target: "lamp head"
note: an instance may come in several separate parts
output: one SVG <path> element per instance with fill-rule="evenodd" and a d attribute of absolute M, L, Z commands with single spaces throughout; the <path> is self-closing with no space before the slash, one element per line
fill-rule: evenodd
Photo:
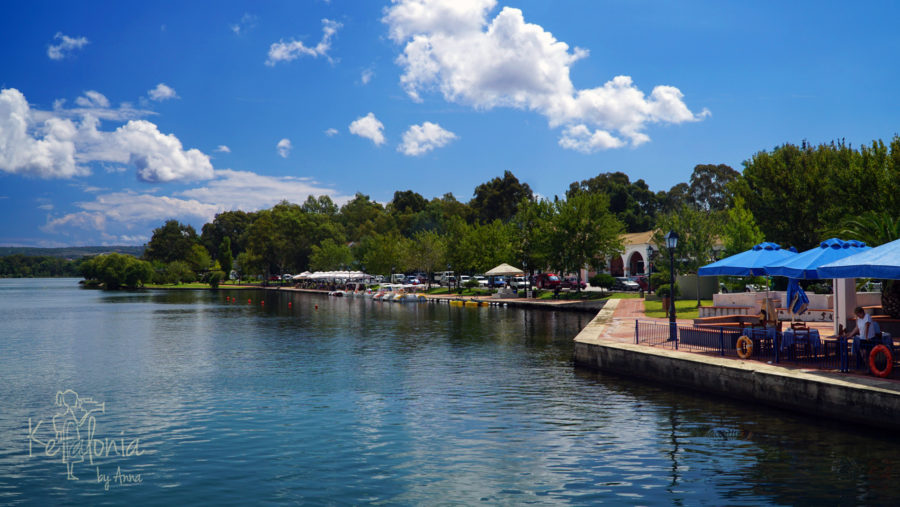
<path fill-rule="evenodd" d="M 672 250 L 676 249 L 679 237 L 677 233 L 673 231 L 669 231 L 665 236 L 666 244 L 668 249 Z"/>

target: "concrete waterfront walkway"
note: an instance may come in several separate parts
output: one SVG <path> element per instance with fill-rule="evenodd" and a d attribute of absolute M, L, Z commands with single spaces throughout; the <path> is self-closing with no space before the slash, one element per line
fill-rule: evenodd
<path fill-rule="evenodd" d="M 610 300 L 575 339 L 574 361 L 577 365 L 730 397 L 744 401 L 769 405 L 815 416 L 892 429 L 900 429 L 900 381 L 864 375 L 779 364 L 775 365 L 753 360 L 743 360 L 634 343 L 635 319 L 664 322 L 668 320 L 643 317 L 643 300 L 637 299 Z M 691 325 L 691 320 L 679 320 L 678 325 Z"/>

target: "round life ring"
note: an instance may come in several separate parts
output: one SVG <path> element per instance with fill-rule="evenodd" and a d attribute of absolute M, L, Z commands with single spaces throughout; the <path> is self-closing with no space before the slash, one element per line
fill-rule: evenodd
<path fill-rule="evenodd" d="M 753 342 L 748 336 L 742 336 L 737 340 L 736 345 L 737 355 L 742 359 L 747 359 L 751 357 L 753 350 Z"/>
<path fill-rule="evenodd" d="M 884 345 L 878 345 L 872 349 L 869 355 L 869 364 L 870 370 L 876 377 L 885 378 L 891 373 L 893 360 L 890 350 Z M 880 355 L 884 357 L 886 364 L 879 368 L 878 359 Z"/>

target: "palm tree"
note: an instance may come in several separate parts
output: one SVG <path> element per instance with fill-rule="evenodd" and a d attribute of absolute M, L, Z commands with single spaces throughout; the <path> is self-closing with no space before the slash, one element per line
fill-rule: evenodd
<path fill-rule="evenodd" d="M 863 242 L 873 247 L 893 241 L 900 238 L 900 219 L 887 211 L 868 211 L 858 216 L 846 219 L 841 226 L 833 231 L 837 236 L 848 239 L 855 239 Z M 892 318 L 900 318 L 900 280 L 882 280 L 882 310 Z"/>

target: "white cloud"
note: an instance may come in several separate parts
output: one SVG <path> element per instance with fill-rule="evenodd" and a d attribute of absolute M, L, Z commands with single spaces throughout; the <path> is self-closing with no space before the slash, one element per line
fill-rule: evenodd
<path fill-rule="evenodd" d="M 438 147 L 441 147 L 458 138 L 455 134 L 440 127 L 440 125 L 426 121 L 421 125 L 412 125 L 403 135 L 403 142 L 398 146 L 398 150 L 406 155 L 415 156 L 424 154 Z"/>
<path fill-rule="evenodd" d="M 178 97 L 175 90 L 163 83 L 159 83 L 155 88 L 148 91 L 148 94 L 152 100 L 157 101 L 163 101 L 175 98 L 179 98 Z"/>
<path fill-rule="evenodd" d="M 572 49 L 538 25 L 526 23 L 521 10 L 505 6 L 492 20 L 487 16 L 497 3 L 493 0 L 475 0 L 468 2 L 452 0 L 394 0 L 383 18 L 393 40 L 405 45 L 396 62 L 404 69 L 400 82 L 412 100 L 421 101 L 421 93 L 433 90 L 440 92 L 446 100 L 484 110 L 499 107 L 510 107 L 538 112 L 546 117 L 551 127 L 565 127 L 560 146 L 582 151 L 642 144 L 650 139 L 644 132 L 648 124 L 698 121 L 707 115 L 707 110 L 695 116 L 685 104 L 680 90 L 671 86 L 656 86 L 648 97 L 635 86 L 629 76 L 618 76 L 599 87 L 577 90 L 570 79 L 570 69 L 575 62 L 588 56 L 588 51 L 578 48 Z M 579 127 L 595 130 L 587 136 Z"/>
<path fill-rule="evenodd" d="M 256 210 L 270 207 L 283 200 L 299 203 L 305 201 L 309 195 L 329 195 L 338 203 L 348 202 L 349 197 L 337 195 L 334 190 L 322 187 L 307 178 L 267 176 L 248 171 L 224 170 L 215 170 L 215 177 L 200 187 L 180 192 L 178 196 L 194 199 L 204 203 L 215 203 L 226 209 Z"/>
<path fill-rule="evenodd" d="M 384 126 L 375 116 L 371 111 L 366 116 L 358 118 L 349 125 L 349 129 L 350 133 L 372 140 L 377 146 L 382 144 L 386 141 L 383 132 Z"/>
<path fill-rule="evenodd" d="M 98 237 L 105 239 L 145 238 L 144 232 L 156 227 L 164 220 L 172 218 L 188 221 L 211 221 L 216 213 L 237 209 L 252 211 L 270 207 L 283 200 L 301 203 L 310 195 L 329 195 L 336 203 L 341 204 L 349 201 L 349 196 L 337 195 L 334 190 L 321 187 L 306 178 L 264 176 L 249 171 L 216 170 L 213 178 L 202 186 L 179 192 L 169 196 L 155 195 L 150 192 L 118 191 L 95 196 L 93 201 L 74 203 L 79 211 L 58 216 L 48 216 L 47 221 L 41 228 L 44 232 L 70 235 L 87 233 L 90 238 Z"/>
<path fill-rule="evenodd" d="M 239 35 L 244 34 L 256 27 L 257 21 L 257 16 L 246 13 L 241 17 L 239 22 L 230 26 L 231 29 L 235 35 Z"/>
<path fill-rule="evenodd" d="M 70 37 L 58 32 L 52 39 L 58 43 L 48 45 L 47 56 L 54 60 L 61 60 L 74 50 L 80 49 L 89 43 L 88 39 L 85 37 Z"/>
<path fill-rule="evenodd" d="M 290 140 L 286 138 L 282 138 L 277 144 L 276 148 L 279 155 L 283 158 L 287 158 L 293 148 Z"/>
<path fill-rule="evenodd" d="M 44 178 L 67 178 L 89 174 L 90 170 L 76 164 L 75 157 L 76 150 L 75 145 L 76 127 L 70 120 L 51 117 L 36 125 L 30 108 L 23 94 L 15 89 L 5 89 L 0 92 L 0 171 Z"/>
<path fill-rule="evenodd" d="M 337 129 L 333 128 L 329 128 L 324 131 L 324 132 L 326 136 L 331 137 L 332 137 L 338 134 L 339 132 Z"/>
<path fill-rule="evenodd" d="M 75 123 L 59 110 L 34 115 L 22 93 L 14 89 L 0 90 L 0 171 L 30 175 L 45 178 L 67 178 L 91 173 L 85 164 L 96 162 L 111 162 L 131 165 L 137 168 L 139 179 L 150 182 L 187 181 L 212 178 L 213 169 L 208 156 L 196 149 L 184 150 L 181 141 L 172 134 L 162 134 L 154 123 L 144 120 L 131 120 L 113 131 L 99 131 L 100 119 L 91 113 L 96 110 L 104 110 L 109 101 L 99 92 L 87 92 L 75 102 L 84 107 L 80 124 Z"/>
<path fill-rule="evenodd" d="M 226 145 L 220 145 L 214 150 L 217 152 L 227 153 L 231 153 L 231 152 L 230 148 Z"/>
<path fill-rule="evenodd" d="M 365 85 L 369 83 L 374 77 L 375 73 L 372 69 L 364 69 L 361 74 L 361 78 L 360 79 L 362 84 Z"/>
<path fill-rule="evenodd" d="M 286 42 L 282 40 L 271 45 L 268 54 L 268 58 L 265 63 L 269 66 L 273 66 L 277 63 L 283 61 L 291 61 L 301 56 L 311 56 L 315 58 L 322 56 L 327 57 L 327 53 L 331 47 L 331 39 L 342 26 L 342 24 L 328 19 L 322 19 L 323 33 L 322 39 L 313 47 L 307 47 L 300 41 L 293 40 Z"/>
<path fill-rule="evenodd" d="M 96 91 L 90 90 L 85 92 L 84 96 L 79 97 L 75 100 L 76 104 L 85 108 L 109 108 L 110 104 L 107 98 L 102 94 Z M 62 107 L 62 102 L 58 104 Z"/>
<path fill-rule="evenodd" d="M 624 141 L 613 136 L 607 132 L 602 130 L 591 131 L 586 125 L 580 125 L 570 126 L 565 128 L 562 136 L 559 141 L 559 145 L 564 148 L 578 151 L 584 153 L 592 153 L 601 150 L 613 148 L 619 148 L 625 145 Z"/>

